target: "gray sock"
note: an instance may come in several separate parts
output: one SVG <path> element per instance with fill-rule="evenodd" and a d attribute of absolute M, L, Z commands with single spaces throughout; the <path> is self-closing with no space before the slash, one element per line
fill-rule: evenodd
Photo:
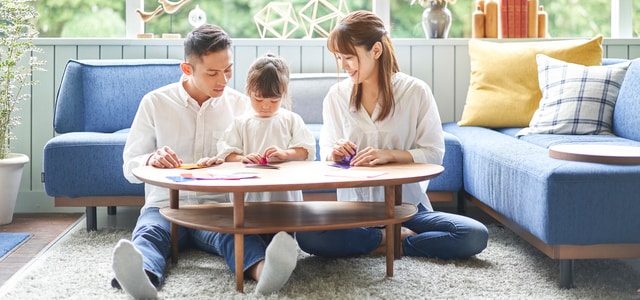
<path fill-rule="evenodd" d="M 116 278 L 120 285 L 125 291 L 136 299 L 153 299 L 157 297 L 157 290 L 151 282 L 143 268 L 143 258 L 141 252 L 135 248 L 133 244 L 128 240 L 122 239 L 116 245 L 113 252 L 113 263 L 112 267 Z"/>
<path fill-rule="evenodd" d="M 265 260 L 266 261 L 256 287 L 256 293 L 265 294 L 269 294 L 280 290 L 288 280 L 296 265 L 297 261 L 297 243 L 290 235 L 285 232 L 279 232 L 274 237 L 266 249 Z"/>

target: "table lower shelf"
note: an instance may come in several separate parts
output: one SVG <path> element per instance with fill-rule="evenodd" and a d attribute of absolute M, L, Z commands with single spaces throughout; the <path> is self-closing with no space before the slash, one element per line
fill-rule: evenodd
<path fill-rule="evenodd" d="M 295 232 L 300 231 L 309 231 L 330 230 L 370 226 L 397 224 L 408 220 L 418 211 L 414 204 L 402 204 L 393 207 L 394 211 L 394 217 L 387 217 L 385 203 L 373 202 L 312 201 L 310 202 L 279 202 L 257 203 L 245 203 L 244 210 L 244 227 L 234 227 L 234 206 L 230 203 L 205 204 L 197 205 L 184 205 L 177 209 L 166 207 L 160 210 L 161 214 L 171 222 L 186 227 L 224 233 L 241 234 L 254 234 L 273 233 L 281 231 Z"/>

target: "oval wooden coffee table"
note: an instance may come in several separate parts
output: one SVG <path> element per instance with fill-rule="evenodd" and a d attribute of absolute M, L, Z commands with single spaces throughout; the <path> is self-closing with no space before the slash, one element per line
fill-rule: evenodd
<path fill-rule="evenodd" d="M 417 182 L 432 179 L 445 170 L 441 165 L 414 163 L 394 164 L 372 167 L 359 167 L 346 170 L 329 166 L 326 161 L 282 162 L 277 169 L 246 168 L 242 163 L 227 163 L 209 168 L 196 170 L 162 169 L 147 166 L 134 169 L 133 173 L 140 181 L 169 189 L 170 207 L 161 208 L 160 213 L 171 222 L 172 260 L 177 261 L 178 226 L 234 234 L 236 274 L 236 289 L 243 292 L 244 246 L 244 234 L 327 230 L 386 225 L 387 246 L 386 253 L 387 276 L 393 276 L 393 260 L 400 257 L 400 223 L 410 219 L 417 211 L 416 205 L 402 203 L 402 184 Z M 295 190 L 315 190 L 359 187 L 385 186 L 385 202 L 349 202 L 327 201 L 244 203 L 244 193 Z M 233 194 L 233 203 L 223 203 L 179 206 L 179 190 L 206 192 L 229 192 Z M 191 177 L 201 179 L 177 182 L 169 177 L 186 173 Z M 255 172 L 256 178 L 237 179 L 246 176 L 246 172 Z M 220 174 L 234 180 L 211 179 Z"/>
<path fill-rule="evenodd" d="M 554 158 L 566 160 L 589 162 L 609 164 L 622 164 L 629 165 L 640 164 L 640 147 L 599 144 L 561 144 L 549 147 L 549 155 Z"/>

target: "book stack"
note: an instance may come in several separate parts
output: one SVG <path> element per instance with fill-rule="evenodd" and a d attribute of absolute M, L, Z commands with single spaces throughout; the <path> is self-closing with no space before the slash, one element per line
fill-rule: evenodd
<path fill-rule="evenodd" d="M 528 0 L 501 0 L 500 5 L 500 22 L 501 36 L 504 38 L 524 38 L 528 37 L 528 15 L 527 4 Z"/>
<path fill-rule="evenodd" d="M 538 0 L 477 0 L 476 5 L 476 10 L 473 15 L 473 38 L 480 38 L 484 37 L 489 38 L 542 38 L 547 37 L 547 15 L 543 7 L 538 5 Z"/>

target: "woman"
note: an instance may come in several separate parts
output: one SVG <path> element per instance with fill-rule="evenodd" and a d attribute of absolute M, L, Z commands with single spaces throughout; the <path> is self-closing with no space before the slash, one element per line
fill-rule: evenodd
<path fill-rule="evenodd" d="M 323 125 L 320 138 L 320 155 L 329 161 L 342 162 L 354 166 L 371 166 L 395 162 L 413 162 L 441 164 L 444 154 L 444 142 L 440 119 L 435 100 L 428 85 L 420 80 L 400 72 L 391 41 L 381 19 L 373 13 L 365 11 L 355 11 L 346 16 L 332 31 L 328 39 L 328 48 L 335 56 L 338 67 L 348 73 L 349 78 L 334 85 L 330 90 L 323 103 Z M 415 203 L 420 211 L 411 219 L 401 225 L 402 254 L 410 256 L 435 257 L 446 259 L 468 258 L 486 249 L 488 237 L 487 228 L 479 222 L 464 216 L 434 211 L 425 193 L 428 181 L 403 185 L 403 202 Z M 311 254 L 330 257 L 341 257 L 372 253 L 385 253 L 385 230 L 377 227 L 351 229 L 315 232 L 298 232 L 296 236 L 301 249 Z M 365 188 L 339 189 L 337 193 L 339 201 L 384 201 L 384 187 L 369 187 Z"/>

